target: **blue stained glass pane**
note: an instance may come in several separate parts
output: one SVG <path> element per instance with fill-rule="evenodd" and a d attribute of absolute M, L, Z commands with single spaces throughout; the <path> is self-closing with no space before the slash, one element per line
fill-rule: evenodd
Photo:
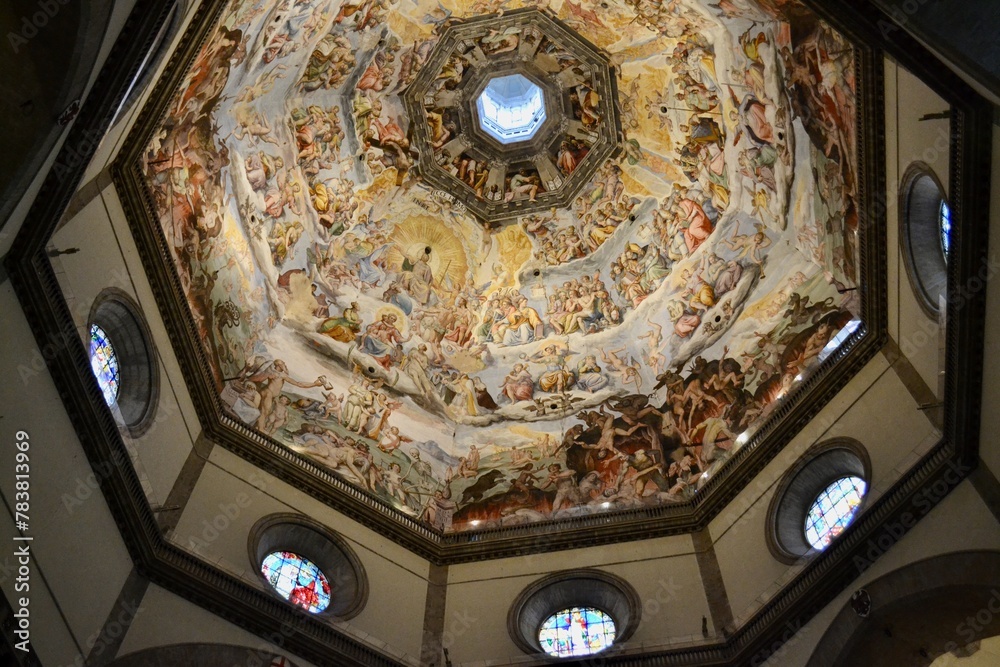
<path fill-rule="evenodd" d="M 310 561 L 292 552 L 274 552 L 266 557 L 261 566 L 261 572 L 274 589 L 285 599 L 312 613 L 320 613 L 328 607 L 331 599 L 331 591 L 328 580 L 321 570 Z"/>
<path fill-rule="evenodd" d="M 815 549 L 822 550 L 851 523 L 866 492 L 866 483 L 860 478 L 851 476 L 842 478 L 834 482 L 821 492 L 810 508 L 805 521 L 805 536 L 810 545 Z"/>
<path fill-rule="evenodd" d="M 103 393 L 106 402 L 110 407 L 116 403 L 119 391 L 120 378 L 119 371 L 119 363 L 116 353 L 109 337 L 102 328 L 95 324 L 90 327 L 90 358 L 92 370 Z"/>
<path fill-rule="evenodd" d="M 546 653 L 558 657 L 586 656 L 599 652 L 613 645 L 616 635 L 616 629 L 613 619 L 602 611 L 594 608 L 584 607 L 573 607 L 553 614 L 543 624 L 539 632 L 539 644 Z"/>
<path fill-rule="evenodd" d="M 950 209 L 947 203 L 942 200 L 939 212 L 939 222 L 940 238 L 942 251 L 946 261 L 947 261 L 950 249 L 950 238 L 951 228 Z"/>

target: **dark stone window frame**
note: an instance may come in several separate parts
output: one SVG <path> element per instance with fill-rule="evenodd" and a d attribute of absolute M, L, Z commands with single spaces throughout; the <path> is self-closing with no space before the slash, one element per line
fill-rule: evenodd
<path fill-rule="evenodd" d="M 276 598 L 311 617 L 344 621 L 357 616 L 366 605 L 369 591 L 367 575 L 359 558 L 343 537 L 335 533 L 322 524 L 303 515 L 288 513 L 280 513 L 266 516 L 257 521 L 250 531 L 248 542 L 248 556 L 257 577 L 266 591 Z M 329 606 L 321 612 L 311 613 L 298 609 L 276 591 L 262 574 L 261 567 L 267 556 L 280 550 L 294 553 L 316 565 L 327 579 L 331 588 L 331 598 Z"/>
<path fill-rule="evenodd" d="M 616 636 L 612 646 L 595 655 L 603 656 L 615 651 L 630 638 L 637 628 L 641 619 L 642 603 L 635 589 L 624 579 L 604 571 L 593 569 L 578 569 L 551 574 L 536 581 L 524 589 L 514 601 L 509 611 L 507 620 L 508 632 L 515 645 L 527 654 L 544 656 L 555 662 L 566 659 L 547 655 L 540 646 L 538 635 L 544 622 L 554 614 L 572 607 L 591 607 L 599 610 L 610 616 L 615 624 Z"/>
<path fill-rule="evenodd" d="M 941 203 L 949 204 L 947 194 L 939 178 L 926 163 L 918 161 L 910 164 L 901 178 L 899 194 L 899 243 L 904 265 L 918 303 L 925 314 L 936 321 L 941 314 L 940 299 L 947 294 L 947 264 L 941 242 Z"/>
<path fill-rule="evenodd" d="M 867 450 L 857 439 L 840 437 L 818 443 L 807 450 L 803 455 L 782 477 L 768 507 L 766 523 L 766 540 L 768 548 L 774 558 L 784 564 L 793 565 L 805 558 L 810 558 L 822 552 L 810 545 L 805 536 L 805 521 L 811 507 L 819 495 L 834 482 L 845 477 L 858 477 L 865 481 L 866 491 L 852 521 L 862 514 L 868 504 L 871 491 L 871 462 Z"/>
<path fill-rule="evenodd" d="M 121 417 L 120 424 L 132 438 L 139 438 L 147 432 L 154 422 L 159 401 L 160 379 L 158 356 L 153 341 L 152 334 L 139 306 L 129 294 L 118 288 L 106 288 L 100 292 L 93 302 L 87 321 L 84 341 L 89 355 L 91 326 L 96 324 L 106 333 L 113 347 L 119 363 L 119 388 L 114 412 Z"/>

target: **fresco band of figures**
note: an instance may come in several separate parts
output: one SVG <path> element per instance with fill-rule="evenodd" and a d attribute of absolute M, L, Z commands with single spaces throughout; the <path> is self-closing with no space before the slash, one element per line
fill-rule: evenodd
<path fill-rule="evenodd" d="M 233 417 L 428 525 L 447 533 L 688 500 L 772 411 L 780 398 L 825 358 L 858 315 L 854 60 L 851 48 L 840 36 L 790 0 L 559 1 L 540 5 L 608 54 L 617 71 L 625 143 L 621 157 L 602 166 L 569 208 L 530 215 L 492 230 L 418 177 L 401 98 L 447 26 L 468 17 L 536 4 L 484 0 L 470 3 L 310 0 L 233 1 L 201 51 L 148 147 L 144 168 L 162 226 L 224 405 Z M 585 157 L 586 145 L 568 144 L 556 159 L 565 172 Z M 451 162 L 473 190 L 482 181 L 481 166 Z M 530 198 L 530 173 L 506 190 Z M 588 118 L 588 93 L 576 93 L 581 120 Z M 511 35 L 496 35 L 489 48 L 508 48 Z"/>

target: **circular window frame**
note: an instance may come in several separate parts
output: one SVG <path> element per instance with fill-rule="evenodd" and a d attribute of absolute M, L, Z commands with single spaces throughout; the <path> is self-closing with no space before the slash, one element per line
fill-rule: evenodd
<path fill-rule="evenodd" d="M 766 529 L 766 540 L 768 548 L 774 558 L 783 564 L 792 565 L 823 552 L 808 543 L 805 532 L 805 521 L 810 509 L 819 495 L 834 482 L 845 477 L 857 477 L 863 480 L 866 486 L 866 491 L 852 519 L 852 524 L 866 508 L 871 491 L 871 462 L 868 452 L 857 439 L 840 437 L 818 443 L 809 449 L 782 477 L 768 507 Z"/>
<path fill-rule="evenodd" d="M 112 410 L 121 425 L 133 439 L 140 437 L 148 431 L 154 422 L 159 401 L 160 375 L 158 359 L 151 332 L 139 306 L 129 294 L 117 288 L 106 288 L 98 294 L 91 307 L 85 327 L 86 348 L 89 361 L 91 328 L 94 324 L 105 332 L 114 349 L 119 364 L 119 385 L 114 410 L 104 402 L 102 393 L 102 404 Z"/>
<path fill-rule="evenodd" d="M 542 578 L 529 585 L 517 597 L 509 610 L 507 622 L 508 632 L 515 645 L 525 653 L 555 662 L 571 659 L 586 659 L 593 656 L 606 655 L 617 649 L 633 635 L 641 620 L 642 604 L 638 594 L 628 582 L 617 576 L 597 569 L 582 569 L 556 573 Z M 571 607 L 592 607 L 608 615 L 615 624 L 615 639 L 611 646 L 590 656 L 560 657 L 550 655 L 542 649 L 538 636 L 544 622 L 554 614 Z"/>
<path fill-rule="evenodd" d="M 906 271 L 918 303 L 926 315 L 936 320 L 940 314 L 940 299 L 947 294 L 947 282 L 948 264 L 942 249 L 940 223 L 941 204 L 946 203 L 953 215 L 954 211 L 940 179 L 927 164 L 919 161 L 911 163 L 904 173 L 899 193 L 899 241 Z M 955 251 L 953 242 L 950 247 L 950 252 Z"/>
<path fill-rule="evenodd" d="M 369 591 L 367 576 L 360 560 L 344 538 L 335 533 L 322 524 L 303 515 L 288 513 L 268 515 L 258 520 L 250 530 L 248 542 L 248 557 L 261 584 L 270 595 L 296 610 L 313 618 L 327 618 L 341 621 L 350 619 L 358 615 L 366 605 Z M 326 578 L 331 588 L 331 602 L 323 611 L 312 613 L 295 606 L 276 591 L 262 574 L 261 567 L 265 558 L 271 554 L 280 551 L 288 551 L 312 562 Z"/>

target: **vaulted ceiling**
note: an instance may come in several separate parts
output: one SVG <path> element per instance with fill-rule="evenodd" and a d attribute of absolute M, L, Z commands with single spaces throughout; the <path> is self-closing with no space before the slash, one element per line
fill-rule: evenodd
<path fill-rule="evenodd" d="M 391 515 L 446 534 L 690 502 L 710 479 L 738 466 L 727 463 L 795 389 L 860 326 L 856 61 L 849 41 L 796 3 L 573 4 L 526 10 L 482 5 L 287 2 L 233 3 L 212 20 L 214 26 L 177 90 L 161 92 L 163 114 L 148 128 L 140 166 L 175 282 L 220 413 L 306 466 L 360 489 Z M 548 111 L 533 134 L 504 144 L 483 130 L 482 91 L 510 75 L 527 76 Z"/>

